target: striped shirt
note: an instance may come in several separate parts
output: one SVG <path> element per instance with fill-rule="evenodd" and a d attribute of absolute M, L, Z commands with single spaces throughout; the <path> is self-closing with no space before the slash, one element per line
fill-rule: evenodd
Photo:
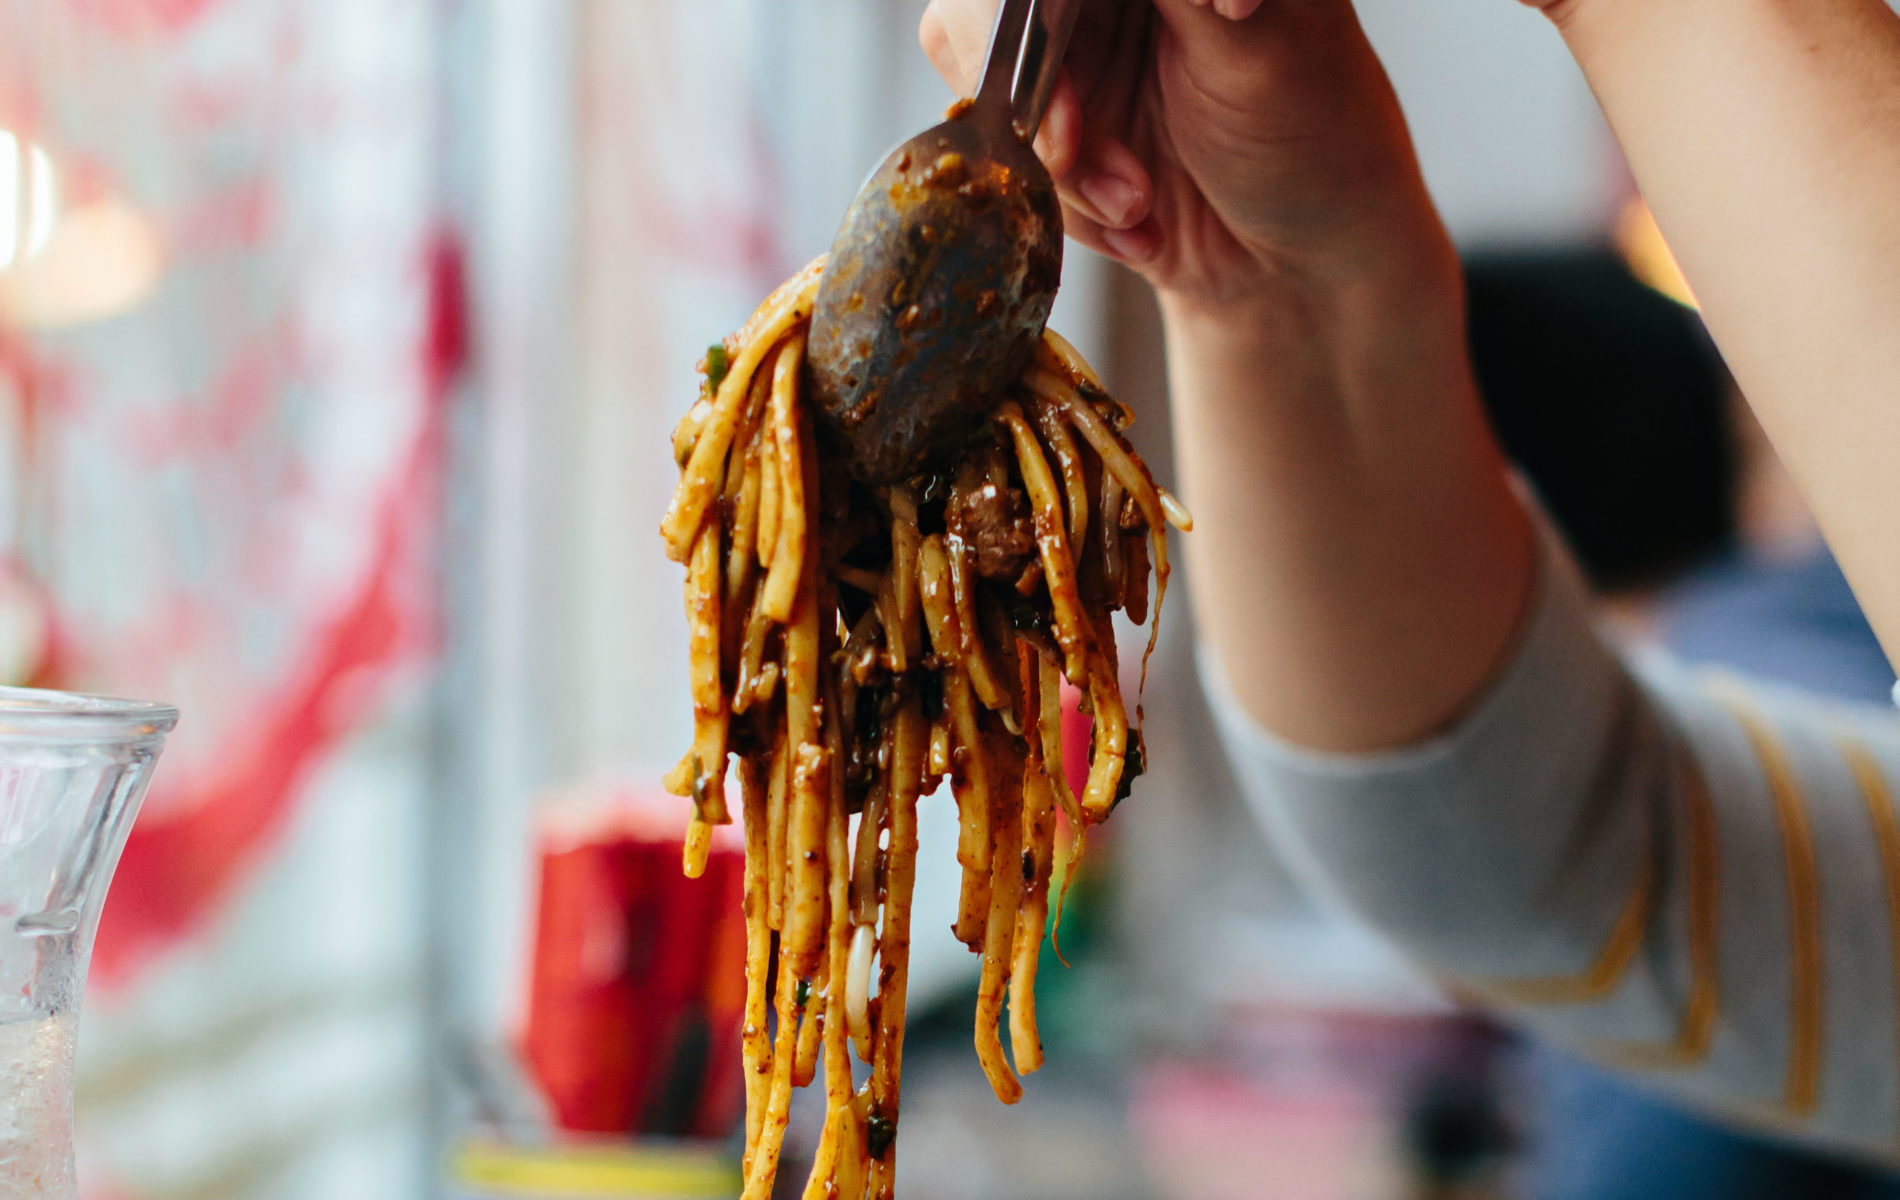
<path fill-rule="evenodd" d="M 1900 724 L 1890 707 L 1848 704 L 1687 667 L 1659 654 L 1618 654 L 1592 625 L 1588 595 L 1566 551 L 1546 535 L 1533 608 L 1510 659 L 1471 712 L 1450 732 L 1419 745 L 1370 755 L 1326 755 L 1287 745 L 1253 723 L 1228 693 L 1216 661 L 1202 670 L 1246 796 L 1308 883 L 1354 912 L 1455 993 L 1483 1002 L 1595 1061 L 1647 1075 L 1701 1107 L 1882 1160 L 1900 1159 Z"/>

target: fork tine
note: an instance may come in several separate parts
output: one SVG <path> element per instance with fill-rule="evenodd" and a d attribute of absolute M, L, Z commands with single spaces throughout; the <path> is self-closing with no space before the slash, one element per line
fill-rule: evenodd
<path fill-rule="evenodd" d="M 1035 5 L 1034 0 L 1005 0 L 999 8 L 988 51 L 981 83 L 976 98 L 978 106 L 1003 110 L 1010 108 L 1023 48 Z"/>
<path fill-rule="evenodd" d="M 1026 137 L 1033 136 L 1041 121 L 1054 87 L 1070 37 L 1083 0 L 1032 0 L 1013 98 L 1013 114 L 1020 133 Z"/>

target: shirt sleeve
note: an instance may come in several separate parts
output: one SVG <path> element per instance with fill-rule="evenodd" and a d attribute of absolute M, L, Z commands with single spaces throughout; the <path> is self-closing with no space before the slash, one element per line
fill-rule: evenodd
<path fill-rule="evenodd" d="M 1900 834 L 1890 781 L 1900 777 L 1900 721 L 1884 706 L 1835 704 L 1810 695 L 1691 670 L 1662 656 L 1620 656 L 1593 627 L 1587 593 L 1565 549 L 1546 533 L 1532 609 L 1514 652 L 1475 708 L 1447 734 L 1408 748 L 1368 755 L 1328 755 L 1291 746 L 1255 724 L 1232 698 L 1218 663 L 1204 655 L 1202 672 L 1246 798 L 1312 887 L 1364 919 L 1454 992 L 1492 1006 L 1594 1060 L 1641 1074 L 1708 1109 L 1890 1161 L 1900 1149 L 1900 998 L 1895 978 L 1900 936 Z"/>

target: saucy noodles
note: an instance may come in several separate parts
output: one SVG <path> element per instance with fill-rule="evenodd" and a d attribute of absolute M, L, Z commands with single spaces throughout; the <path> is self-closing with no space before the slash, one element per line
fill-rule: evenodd
<path fill-rule="evenodd" d="M 1141 771 L 1141 742 L 1123 701 L 1111 614 L 1154 620 L 1169 578 L 1165 526 L 1190 522 L 1122 437 L 1129 418 L 1067 342 L 1046 332 L 1032 364 L 976 436 L 946 454 L 944 470 L 881 489 L 856 483 L 829 453 L 803 392 L 803 357 L 821 259 L 778 288 L 735 335 L 707 353 L 704 390 L 673 435 L 681 480 L 661 528 L 670 556 L 685 564 L 695 738 L 666 786 L 693 801 L 684 869 L 703 870 L 714 825 L 728 823 L 727 766 L 735 758 L 744 831 L 747 934 L 745 1197 L 763 1200 L 774 1187 L 793 1090 L 823 1076 L 828 1111 L 805 1197 L 890 1197 L 893 1189 L 919 798 L 949 777 L 959 811 L 962 883 L 954 936 L 982 956 L 975 1042 L 982 1069 L 1005 1104 L 1021 1098 L 1020 1076 L 1042 1065 L 1033 987 L 1056 883 L 1067 878 L 1087 827 L 1105 818 Z M 1063 681 L 1076 687 L 1093 726 L 1085 783 L 1077 795 L 1063 770 L 1061 727 Z M 869 1070 L 855 1085 L 853 1061 Z"/>

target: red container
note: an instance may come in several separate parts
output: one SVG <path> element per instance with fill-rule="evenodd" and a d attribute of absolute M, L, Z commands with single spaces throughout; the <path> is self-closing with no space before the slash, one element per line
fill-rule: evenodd
<path fill-rule="evenodd" d="M 703 878 L 689 881 L 681 872 L 684 805 L 623 795 L 584 805 L 566 803 L 545 813 L 538 836 L 540 879 L 523 1053 L 560 1126 L 568 1132 L 723 1137 L 735 1127 L 744 1097 L 738 1054 L 744 992 L 743 859 L 737 831 L 721 830 Z"/>

